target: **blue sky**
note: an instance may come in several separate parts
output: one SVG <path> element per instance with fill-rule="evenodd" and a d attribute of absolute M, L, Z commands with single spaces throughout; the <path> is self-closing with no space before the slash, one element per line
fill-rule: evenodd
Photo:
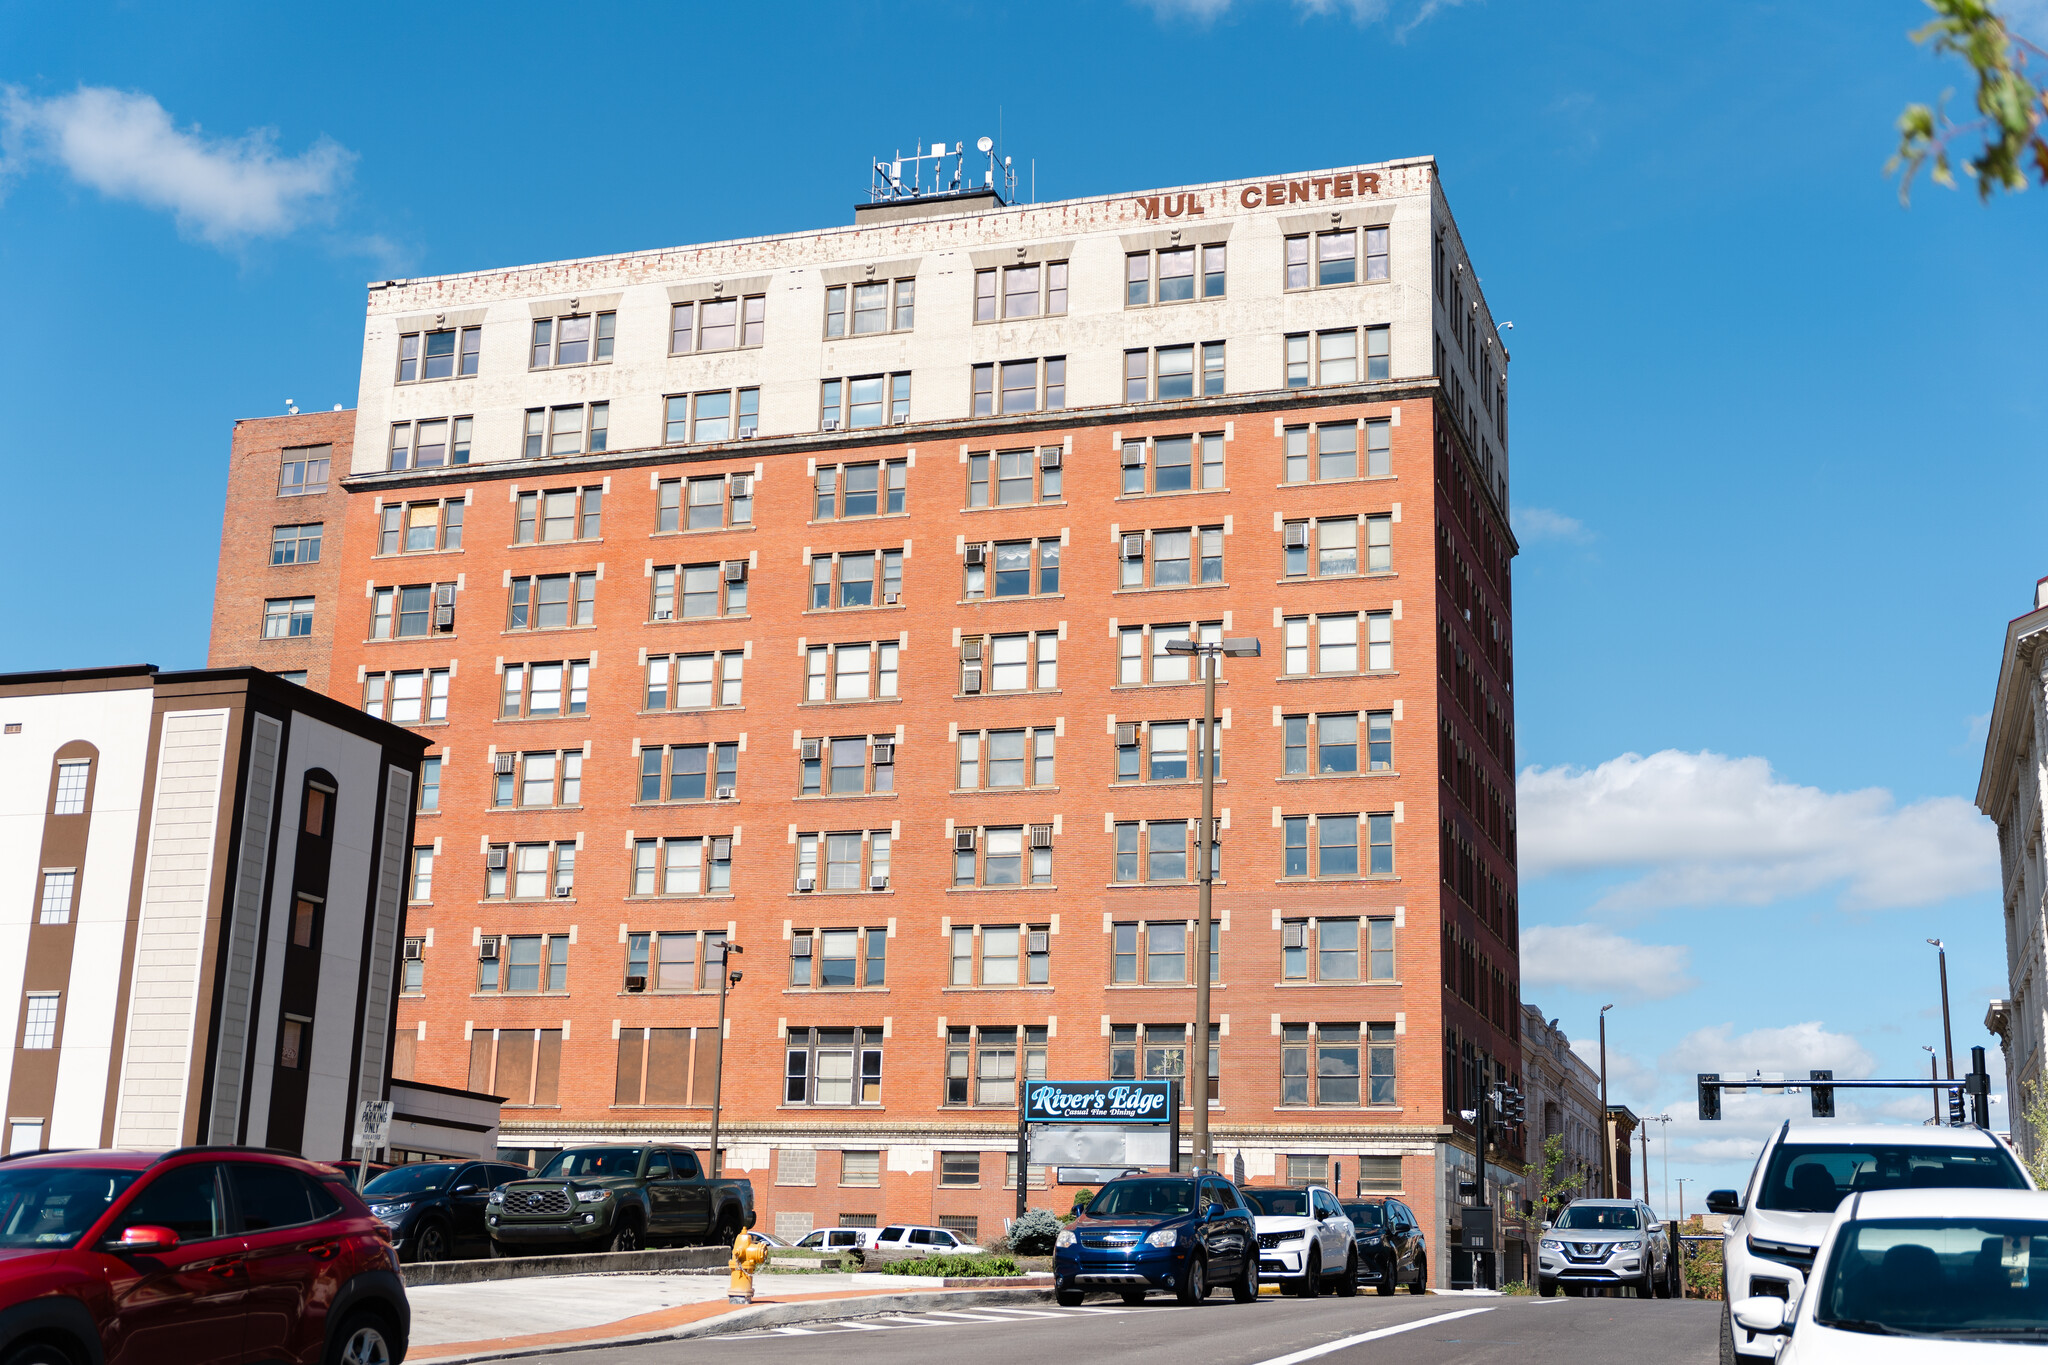
<path fill-rule="evenodd" d="M 2038 193 L 1993 205 L 1924 185 L 1908 211 L 1882 173 L 1898 109 L 1963 80 L 1905 40 L 1925 14 L 1914 0 L 1666 5 L 1468 0 L 1159 0 L 1152 4 L 799 4 L 770 22 L 760 7 L 37 5 L 0 1 L 0 265 L 14 320 L 0 335 L 12 504 L 0 564 L 18 585 L 0 617 L 0 670 L 129 661 L 203 663 L 229 427 L 234 418 L 354 402 L 364 282 L 845 222 L 874 154 L 998 132 L 1045 199 L 1434 153 L 1497 318 L 1512 319 L 1519 724 L 1523 764 L 1525 993 L 1582 1040 L 1611 999 L 1617 1099 L 1689 1115 L 1692 1071 L 1776 1063 L 1888 1074 L 1921 1068 L 1940 1030 L 1930 935 L 1949 939 L 1958 1049 L 1981 1042 L 1984 1000 L 2005 993 L 1992 840 L 1970 812 L 2004 621 L 2028 608 L 2040 554 L 2044 206 Z M 1672 1123 L 1672 1173 L 1727 1184 L 1763 1121 L 1758 1099 L 1714 1132 Z"/>

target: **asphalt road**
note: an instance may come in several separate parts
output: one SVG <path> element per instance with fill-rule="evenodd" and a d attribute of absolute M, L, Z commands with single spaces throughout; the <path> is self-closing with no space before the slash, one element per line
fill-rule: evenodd
<path fill-rule="evenodd" d="M 718 1365 L 837 1365 L 849 1358 L 886 1358 L 894 1365 L 956 1365 L 963 1359 L 994 1352 L 1004 1359 L 1087 1360 L 1114 1358 L 1122 1365 L 1351 1365 L 1499 1362 L 1504 1365 L 1709 1365 L 1717 1359 L 1718 1304 L 1699 1301 L 1372 1296 L 1304 1302 L 1263 1297 L 1254 1304 L 1236 1305 L 1221 1295 L 1199 1308 L 1182 1308 L 1161 1295 L 1136 1308 L 1093 1297 L 1083 1309 L 1063 1310 L 1049 1304 L 1011 1311 L 975 1310 L 837 1324 L 565 1354 L 558 1359 L 580 1365 L 672 1365 L 679 1359 Z"/>

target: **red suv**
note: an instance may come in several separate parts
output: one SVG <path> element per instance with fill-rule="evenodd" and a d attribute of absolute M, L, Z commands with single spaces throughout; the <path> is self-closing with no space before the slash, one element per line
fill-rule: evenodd
<path fill-rule="evenodd" d="M 405 1358 L 410 1308 L 386 1230 L 335 1170 L 283 1153 L 244 1147 L 188 1147 L 160 1154 L 120 1151 L 42 1152 L 0 1159 L 0 1365 L 396 1365 Z"/>

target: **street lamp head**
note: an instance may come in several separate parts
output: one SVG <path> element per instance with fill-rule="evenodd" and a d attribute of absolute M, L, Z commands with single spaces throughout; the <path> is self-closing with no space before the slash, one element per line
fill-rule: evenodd
<path fill-rule="evenodd" d="M 1600 1013 L 1603 1014 L 1615 1007 L 1612 1003 L 1601 1006 Z"/>
<path fill-rule="evenodd" d="M 1942 939 L 1934 938 L 1927 938 L 1926 943 L 1937 948 L 1936 950 L 1945 951 L 1945 945 Z"/>
<path fill-rule="evenodd" d="M 745 950 L 741 945 L 734 943 L 728 943 L 724 945 L 724 953 L 731 955 L 743 955 Z"/>
<path fill-rule="evenodd" d="M 735 970 L 730 973 L 729 978 L 730 984 L 737 986 L 743 980 L 743 971 Z"/>
<path fill-rule="evenodd" d="M 1237 637 L 1225 639 L 1222 643 L 1222 654 L 1231 657 L 1260 657 L 1261 651 L 1260 641 L 1255 637 Z"/>
<path fill-rule="evenodd" d="M 1165 647 L 1166 653 L 1178 655 L 1193 655 L 1199 652 L 1199 646 L 1197 642 L 1190 639 L 1175 638 L 1167 641 Z"/>

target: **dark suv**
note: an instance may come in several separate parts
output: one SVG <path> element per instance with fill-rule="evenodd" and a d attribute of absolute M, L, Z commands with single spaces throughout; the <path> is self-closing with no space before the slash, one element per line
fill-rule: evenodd
<path fill-rule="evenodd" d="M 1407 1284 L 1412 1294 L 1428 1293 L 1428 1272 L 1424 1235 L 1412 1210 L 1400 1200 L 1389 1198 L 1369 1198 L 1342 1202 L 1341 1208 L 1352 1221 L 1357 1252 L 1358 1284 L 1373 1285 L 1381 1295 L 1393 1295 L 1401 1284 Z"/>
<path fill-rule="evenodd" d="M 1234 1185 L 1219 1176 L 1171 1175 L 1120 1176 L 1103 1186 L 1077 1221 L 1057 1235 L 1053 1269 L 1057 1301 L 1066 1307 L 1079 1304 L 1086 1290 L 1117 1289 L 1128 1304 L 1141 1301 L 1150 1287 L 1168 1290 L 1188 1305 L 1203 1302 L 1212 1287 L 1228 1283 L 1237 1302 L 1251 1302 L 1258 1296 L 1257 1255 L 1252 1212 Z"/>
<path fill-rule="evenodd" d="M 534 1173 L 526 1166 L 481 1161 L 419 1162 L 394 1168 L 374 1177 L 360 1193 L 372 1212 L 393 1229 L 395 1247 L 404 1261 L 437 1262 L 468 1252 L 489 1254 L 485 1215 L 489 1194 L 507 1182 L 529 1178 Z"/>
<path fill-rule="evenodd" d="M 408 1346 L 409 1306 L 386 1229 L 334 1170 L 284 1153 L 237 1147 L 191 1147 L 158 1154 L 121 1151 L 44 1152 L 0 1159 L 0 1359 L 11 1365 L 237 1365 L 241 1362 L 401 1362 Z"/>

